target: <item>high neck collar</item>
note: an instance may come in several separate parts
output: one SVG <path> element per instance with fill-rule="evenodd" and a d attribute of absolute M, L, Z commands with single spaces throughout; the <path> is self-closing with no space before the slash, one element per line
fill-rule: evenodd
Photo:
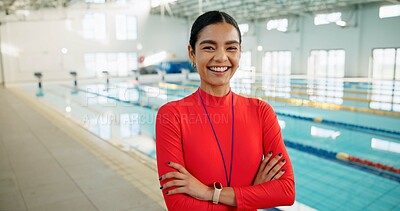
<path fill-rule="evenodd" d="M 204 102 L 204 103 L 206 106 L 217 107 L 221 107 L 230 106 L 232 101 L 232 95 L 234 94 L 231 90 L 224 96 L 215 96 L 210 94 L 206 92 L 200 88 L 198 88 L 197 92 L 199 92 L 201 97 Z M 196 96 L 198 96 L 198 93 L 196 93 Z"/>

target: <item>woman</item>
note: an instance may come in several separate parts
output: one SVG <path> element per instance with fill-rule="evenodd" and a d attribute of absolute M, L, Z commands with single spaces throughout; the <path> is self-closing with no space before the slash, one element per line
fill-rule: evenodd
<path fill-rule="evenodd" d="M 236 21 L 226 13 L 215 11 L 211 11 L 199 16 L 192 26 L 190 40 L 188 47 L 189 56 L 201 79 L 200 88 L 191 95 L 180 100 L 168 103 L 160 108 L 157 116 L 156 127 L 156 146 L 158 169 L 162 190 L 168 210 L 252 210 L 293 204 L 295 195 L 294 176 L 290 160 L 284 145 L 275 113 L 269 105 L 261 100 L 243 97 L 232 92 L 230 88 L 230 80 L 238 67 L 241 50 L 241 35 Z"/>

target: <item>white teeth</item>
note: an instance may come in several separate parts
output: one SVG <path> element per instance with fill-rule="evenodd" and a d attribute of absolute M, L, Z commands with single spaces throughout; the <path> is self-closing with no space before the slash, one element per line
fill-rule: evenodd
<path fill-rule="evenodd" d="M 229 68 L 227 67 L 210 67 L 209 69 L 216 72 L 223 72 L 227 70 Z"/>

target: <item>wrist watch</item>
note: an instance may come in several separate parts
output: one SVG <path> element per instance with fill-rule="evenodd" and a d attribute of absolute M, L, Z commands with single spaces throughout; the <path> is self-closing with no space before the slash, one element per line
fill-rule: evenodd
<path fill-rule="evenodd" d="M 214 192 L 212 200 L 214 204 L 218 204 L 219 200 L 220 194 L 223 188 L 222 189 L 222 184 L 219 182 L 214 182 Z"/>

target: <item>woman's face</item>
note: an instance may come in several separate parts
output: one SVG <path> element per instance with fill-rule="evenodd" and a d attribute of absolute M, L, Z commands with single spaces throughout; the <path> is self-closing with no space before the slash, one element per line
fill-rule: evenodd
<path fill-rule="evenodd" d="M 241 54 L 238 32 L 235 27 L 227 23 L 210 24 L 201 30 L 195 45 L 195 52 L 191 46 L 188 47 L 190 59 L 197 67 L 201 80 L 201 88 L 206 91 L 211 89 L 218 88 L 229 89 L 229 82 L 236 70 L 237 70 Z"/>

